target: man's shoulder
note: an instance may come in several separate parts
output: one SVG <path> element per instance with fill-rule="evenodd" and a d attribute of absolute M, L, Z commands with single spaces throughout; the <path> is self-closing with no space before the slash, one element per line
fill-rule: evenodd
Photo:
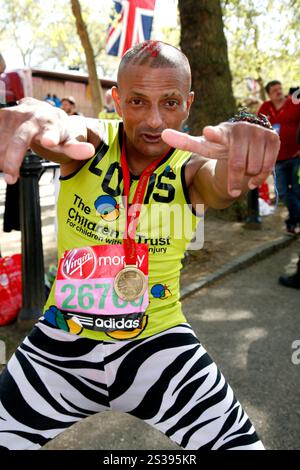
<path fill-rule="evenodd" d="M 123 132 L 123 122 L 120 120 L 99 119 L 100 127 L 100 136 L 102 141 L 108 145 L 110 145 L 114 140 L 117 136 Z"/>

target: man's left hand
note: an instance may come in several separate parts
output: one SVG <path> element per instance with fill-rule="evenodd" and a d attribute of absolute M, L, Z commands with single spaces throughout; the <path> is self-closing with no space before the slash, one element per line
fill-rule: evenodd
<path fill-rule="evenodd" d="M 228 159 L 228 180 L 227 184 L 228 192 L 232 197 L 238 197 L 243 189 L 246 176 L 248 183 L 248 188 L 253 189 L 262 184 L 271 173 L 275 165 L 280 146 L 280 139 L 276 132 L 258 125 L 246 122 L 237 122 L 233 123 L 228 122 L 213 126 L 208 126 L 204 128 L 202 137 L 194 137 L 174 130 L 168 129 L 164 130 L 162 134 L 163 140 L 170 146 L 195 153 L 213 159 Z"/>

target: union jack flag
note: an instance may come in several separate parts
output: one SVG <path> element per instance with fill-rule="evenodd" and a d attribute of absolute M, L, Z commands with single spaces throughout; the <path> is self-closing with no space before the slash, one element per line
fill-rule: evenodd
<path fill-rule="evenodd" d="M 134 45 L 150 39 L 155 5 L 156 0 L 114 0 L 114 12 L 111 17 L 111 24 L 109 28 L 106 43 L 106 48 L 107 54 L 122 57 L 126 51 Z"/>

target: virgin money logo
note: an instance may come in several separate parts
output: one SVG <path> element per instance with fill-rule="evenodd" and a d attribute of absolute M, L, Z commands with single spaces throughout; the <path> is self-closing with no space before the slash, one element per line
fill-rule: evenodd
<path fill-rule="evenodd" d="M 85 248 L 79 248 L 71 250 L 63 260 L 61 270 L 62 274 L 65 278 L 72 279 L 86 279 L 90 278 L 93 274 L 95 270 L 96 266 L 96 258 L 94 252 L 89 246 Z"/>

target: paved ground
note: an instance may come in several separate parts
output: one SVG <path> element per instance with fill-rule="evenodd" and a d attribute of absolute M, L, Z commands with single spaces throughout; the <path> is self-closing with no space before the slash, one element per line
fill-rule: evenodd
<path fill-rule="evenodd" d="M 292 344 L 296 339 L 300 340 L 300 291 L 285 288 L 277 285 L 277 279 L 280 273 L 293 271 L 298 252 L 300 252 L 300 241 L 295 241 L 291 246 L 244 270 L 234 274 L 186 299 L 183 305 L 188 318 L 201 340 L 221 369 L 248 413 L 267 448 L 272 449 L 298 449 L 300 445 L 299 439 L 300 431 L 300 365 L 293 365 L 291 359 L 293 351 Z M 143 423 L 129 416 L 108 412 L 87 419 L 71 428 L 46 446 L 49 449 L 143 449 L 147 450 L 158 449 L 162 450 L 178 448 L 166 438 Z"/>

